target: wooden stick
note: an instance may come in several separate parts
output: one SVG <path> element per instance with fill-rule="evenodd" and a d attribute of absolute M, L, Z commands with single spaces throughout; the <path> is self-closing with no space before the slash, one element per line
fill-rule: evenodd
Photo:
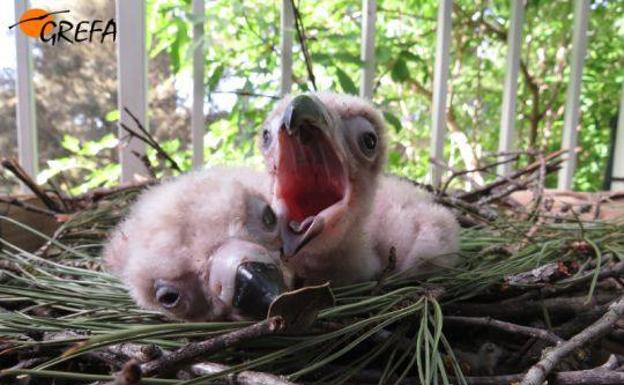
<path fill-rule="evenodd" d="M 121 126 L 132 135 L 133 135 L 151 147 L 156 151 L 158 156 L 168 161 L 171 167 L 177 171 L 182 173 L 182 170 L 175 160 L 166 152 L 152 136 L 144 127 L 137 117 L 131 112 L 128 108 L 124 107 L 124 111 L 130 116 L 135 123 L 137 127 L 141 132 L 141 134 L 139 134 L 122 123 L 120 123 Z"/>
<path fill-rule="evenodd" d="M 54 212 L 58 213 L 62 213 L 64 212 L 59 205 L 44 192 L 37 184 L 26 172 L 19 164 L 17 160 L 13 159 L 3 159 L 1 163 L 3 167 L 9 171 L 27 186 L 45 205 L 49 209 Z"/>
<path fill-rule="evenodd" d="M 16 198 L 12 197 L 0 197 L 0 201 L 7 204 L 21 208 L 28 211 L 36 213 L 54 217 L 57 213 L 53 211 L 33 205 L 22 201 Z"/>
<path fill-rule="evenodd" d="M 458 323 L 490 327 L 516 334 L 520 334 L 541 339 L 549 342 L 555 345 L 564 341 L 563 339 L 553 333 L 546 330 L 525 326 L 515 324 L 508 322 L 498 320 L 488 317 L 473 317 L 451 316 L 444 317 L 444 322 Z"/>
<path fill-rule="evenodd" d="M 233 373 L 226 376 L 228 384 L 235 385 L 296 385 L 293 383 L 281 376 L 275 375 L 269 373 L 254 371 L 242 371 L 238 373 Z M 216 374 L 230 369 L 230 367 L 222 364 L 207 362 L 203 362 L 191 365 L 191 371 L 194 375 L 201 376 Z"/>
<path fill-rule="evenodd" d="M 206 355 L 214 353 L 239 344 L 245 341 L 282 331 L 285 327 L 285 322 L 281 317 L 277 316 L 256 323 L 232 332 L 220 335 L 204 341 L 190 343 L 170 353 L 141 365 L 141 371 L 143 376 L 148 377 L 167 371 L 177 365 L 193 359 L 201 355 Z"/>
<path fill-rule="evenodd" d="M 531 367 L 524 377 L 520 385 L 541 385 L 545 380 L 548 375 L 557 365 L 560 361 L 576 349 L 601 337 L 612 331 L 614 325 L 624 314 L 624 295 L 610 305 L 608 311 L 597 321 L 569 340 L 545 352 L 543 358 L 537 363 Z"/>
<path fill-rule="evenodd" d="M 522 169 L 513 172 L 510 176 L 498 178 L 493 182 L 479 189 L 459 195 L 461 199 L 471 202 L 476 200 L 480 197 L 488 194 L 494 189 L 503 185 L 508 182 L 508 180 L 516 179 L 522 176 L 533 172 L 539 169 L 541 165 L 541 161 L 536 161 Z M 543 161 L 547 163 L 553 159 L 557 158 L 568 150 L 562 149 L 545 156 Z"/>
<path fill-rule="evenodd" d="M 316 79 L 313 70 L 311 57 L 309 53 L 306 41 L 305 31 L 300 12 L 296 6 L 294 0 L 290 0 L 292 7 L 295 19 L 295 25 L 298 37 L 304 57 L 309 80 L 313 86 L 314 90 L 317 90 Z"/>

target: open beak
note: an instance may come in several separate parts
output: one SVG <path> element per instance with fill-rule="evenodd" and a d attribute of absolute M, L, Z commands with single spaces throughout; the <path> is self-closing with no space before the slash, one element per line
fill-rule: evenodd
<path fill-rule="evenodd" d="M 276 182 L 275 196 L 277 213 L 280 218 L 280 231 L 283 243 L 283 254 L 286 259 L 295 255 L 307 244 L 326 230 L 336 219 L 336 205 L 345 205 L 345 198 L 349 190 L 345 164 L 340 147 L 335 138 L 336 123 L 326 106 L 314 95 L 299 95 L 292 100 L 285 110 L 278 135 Z"/>
<path fill-rule="evenodd" d="M 236 239 L 228 240 L 215 254 L 210 257 L 208 284 L 208 289 L 212 297 L 218 298 L 225 307 L 231 307 L 246 317 L 261 318 L 266 317 L 270 305 L 275 298 L 287 290 L 282 270 L 280 269 L 278 257 L 272 257 L 266 249 L 257 244 Z"/>

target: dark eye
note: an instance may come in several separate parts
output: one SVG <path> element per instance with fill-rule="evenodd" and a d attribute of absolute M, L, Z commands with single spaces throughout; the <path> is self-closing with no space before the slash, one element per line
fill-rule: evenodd
<path fill-rule="evenodd" d="M 180 294 L 177 288 L 167 285 L 163 285 L 156 288 L 156 298 L 159 303 L 166 309 L 170 309 L 176 306 L 180 299 Z"/>
<path fill-rule="evenodd" d="M 376 134 L 372 132 L 367 132 L 360 135 L 359 141 L 360 147 L 364 154 L 368 156 L 372 156 L 373 155 L 377 145 L 378 139 Z"/>
<path fill-rule="evenodd" d="M 271 134 L 268 129 L 264 129 L 262 133 L 262 144 L 265 148 L 269 146 L 271 142 Z"/>
<path fill-rule="evenodd" d="M 275 226 L 276 222 L 276 218 L 275 214 L 271 208 L 270 206 L 266 205 L 263 211 L 262 215 L 262 219 L 263 223 L 267 229 L 272 230 Z"/>

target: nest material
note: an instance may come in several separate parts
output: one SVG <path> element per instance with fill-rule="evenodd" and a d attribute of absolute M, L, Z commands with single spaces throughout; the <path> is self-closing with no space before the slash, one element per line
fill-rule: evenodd
<path fill-rule="evenodd" d="M 558 165 L 556 157 L 542 157 L 533 168 L 510 179 L 462 195 L 436 191 L 439 201 L 456 209 L 465 227 L 462 234 L 460 266 L 423 282 L 387 275 L 376 282 L 368 282 L 334 289 L 337 305 L 322 311 L 308 331 L 291 331 L 277 316 L 260 322 L 231 322 L 175 323 L 157 313 L 137 308 L 117 279 L 104 271 L 98 254 L 109 230 L 116 224 L 142 187 L 126 188 L 115 192 L 97 193 L 63 205 L 81 207 L 75 214 L 63 217 L 64 223 L 51 238 L 2 216 L 1 220 L 45 239 L 45 245 L 31 254 L 0 238 L 0 363 L 2 383 L 61 384 L 67 383 L 168 384 L 230 383 L 243 384 L 335 383 L 506 384 L 540 384 L 547 378 L 550 384 L 624 384 L 620 353 L 624 355 L 624 301 L 621 278 L 624 271 L 624 223 L 582 220 L 582 207 L 551 210 L 539 193 L 528 209 L 516 205 L 506 197 L 514 191 L 532 186 L 538 194 L 546 173 Z"/>

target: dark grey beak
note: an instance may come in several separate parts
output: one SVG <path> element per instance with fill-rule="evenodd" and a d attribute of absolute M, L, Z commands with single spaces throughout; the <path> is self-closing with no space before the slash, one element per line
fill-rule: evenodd
<path fill-rule="evenodd" d="M 287 106 L 282 119 L 282 126 L 289 135 L 297 134 L 300 128 L 308 124 L 323 129 L 329 125 L 331 120 L 328 110 L 325 106 L 315 95 L 297 95 Z"/>
<path fill-rule="evenodd" d="M 234 307 L 238 308 L 245 315 L 260 319 L 266 317 L 268 312 L 269 307 L 276 297 L 286 291 L 286 287 L 281 270 L 277 265 L 258 262 L 245 262 L 238 266 L 235 282 L 235 289 L 233 303 Z"/>

